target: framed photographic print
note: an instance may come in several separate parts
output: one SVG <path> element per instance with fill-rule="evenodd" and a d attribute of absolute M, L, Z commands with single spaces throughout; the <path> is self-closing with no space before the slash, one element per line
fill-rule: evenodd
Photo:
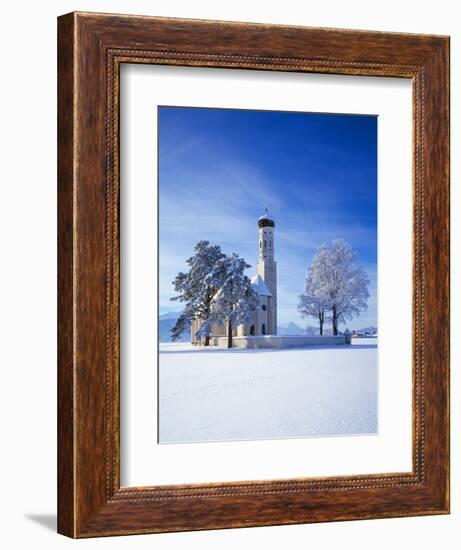
<path fill-rule="evenodd" d="M 58 531 L 70 537 L 80 537 L 449 513 L 449 41 L 446 37 L 83 13 L 73 13 L 58 18 L 59 113 L 58 218 L 59 225 L 58 424 Z"/>

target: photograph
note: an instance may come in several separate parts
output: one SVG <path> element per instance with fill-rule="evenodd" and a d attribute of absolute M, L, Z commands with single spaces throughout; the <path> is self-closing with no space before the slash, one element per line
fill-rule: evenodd
<path fill-rule="evenodd" d="M 377 435 L 378 419 L 377 205 L 378 115 L 276 111 L 158 105 L 158 312 L 158 389 L 158 440 L 159 444 L 242 441 L 334 436 Z"/>

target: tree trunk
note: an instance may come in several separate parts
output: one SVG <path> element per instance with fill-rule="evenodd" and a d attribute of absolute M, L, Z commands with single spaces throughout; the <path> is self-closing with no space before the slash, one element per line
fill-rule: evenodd
<path fill-rule="evenodd" d="M 321 311 L 319 313 L 319 330 L 321 337 L 323 334 L 324 316 L 324 312 L 322 311 Z"/>
<path fill-rule="evenodd" d="M 232 336 L 232 323 L 230 320 L 228 323 L 228 343 L 227 347 L 230 348 L 232 348 L 233 343 Z"/>
<path fill-rule="evenodd" d="M 210 288 L 208 288 L 207 293 L 207 299 L 205 307 L 205 319 L 208 320 L 210 314 L 212 298 L 213 296 Z M 204 346 L 209 346 L 210 344 L 210 335 L 206 335 L 204 341 Z"/>
<path fill-rule="evenodd" d="M 337 313 L 336 308 L 333 308 L 332 313 L 332 321 L 333 335 L 338 335 L 338 324 Z"/>

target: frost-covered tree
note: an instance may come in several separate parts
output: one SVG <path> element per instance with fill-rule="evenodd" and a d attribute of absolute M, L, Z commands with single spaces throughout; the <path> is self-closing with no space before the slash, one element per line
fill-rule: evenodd
<path fill-rule="evenodd" d="M 204 328 L 201 332 L 205 346 L 209 345 L 209 339 L 211 332 L 211 324 L 206 322 L 210 319 L 212 299 L 216 291 L 207 277 L 212 271 L 216 263 L 225 257 L 219 245 L 211 245 L 206 239 L 197 243 L 194 254 L 187 261 L 189 269 L 186 273 L 180 272 L 173 281 L 174 289 L 177 294 L 172 300 L 184 302 L 186 307 L 171 330 L 172 339 L 176 341 L 185 332 L 190 329 L 193 319 L 200 319 Z"/>
<path fill-rule="evenodd" d="M 320 335 L 323 335 L 323 329 L 325 320 L 325 316 L 328 304 L 326 299 L 323 295 L 320 286 L 318 285 L 313 272 L 313 266 L 311 266 L 306 274 L 305 285 L 304 292 L 299 297 L 298 310 L 303 317 L 313 317 L 317 319 L 319 323 L 319 331 Z"/>
<path fill-rule="evenodd" d="M 259 301 L 258 295 L 253 288 L 250 280 L 243 272 L 250 267 L 238 254 L 234 253 L 217 261 L 212 270 L 205 279 L 205 284 L 216 290 L 211 309 L 211 314 L 198 332 L 199 336 L 210 331 L 213 323 L 222 322 L 227 325 L 228 341 L 228 348 L 232 347 L 233 343 L 232 338 L 233 329 L 239 325 L 249 323 L 252 318 L 252 313 Z"/>
<path fill-rule="evenodd" d="M 177 341 L 181 338 L 182 334 L 190 330 L 191 328 L 192 321 L 194 318 L 194 313 L 191 306 L 187 305 L 183 311 L 179 316 L 176 321 L 174 325 L 170 330 L 172 340 Z"/>
<path fill-rule="evenodd" d="M 342 239 L 332 241 L 331 246 L 323 245 L 318 253 L 320 257 L 318 274 L 322 294 L 328 299 L 328 307 L 331 317 L 333 334 L 338 335 L 338 322 L 343 322 L 347 319 L 351 319 L 367 309 L 369 279 L 364 270 L 356 264 L 357 255 L 348 243 Z"/>
<path fill-rule="evenodd" d="M 315 304 L 321 304 L 325 313 L 327 311 L 332 323 L 333 334 L 337 336 L 339 323 L 352 318 L 367 309 L 368 292 L 369 280 L 364 270 L 356 264 L 357 255 L 348 243 L 342 239 L 332 241 L 331 245 L 323 244 L 317 252 L 313 259 L 306 278 L 306 291 L 301 295 L 299 307 L 304 307 L 305 314 L 319 317 Z"/>

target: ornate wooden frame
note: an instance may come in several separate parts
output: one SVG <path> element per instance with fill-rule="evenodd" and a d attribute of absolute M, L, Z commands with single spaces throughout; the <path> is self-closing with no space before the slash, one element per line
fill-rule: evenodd
<path fill-rule="evenodd" d="M 448 513 L 449 505 L 449 37 L 128 16 L 73 12 L 58 19 L 59 114 L 58 211 L 59 246 L 58 401 L 58 532 L 72 537 L 80 537 L 313 522 Z M 414 105 L 414 138 L 413 439 L 413 471 L 392 474 L 153 487 L 120 487 L 119 478 L 119 150 L 119 70 L 121 62 L 378 76 L 412 78 Z"/>

